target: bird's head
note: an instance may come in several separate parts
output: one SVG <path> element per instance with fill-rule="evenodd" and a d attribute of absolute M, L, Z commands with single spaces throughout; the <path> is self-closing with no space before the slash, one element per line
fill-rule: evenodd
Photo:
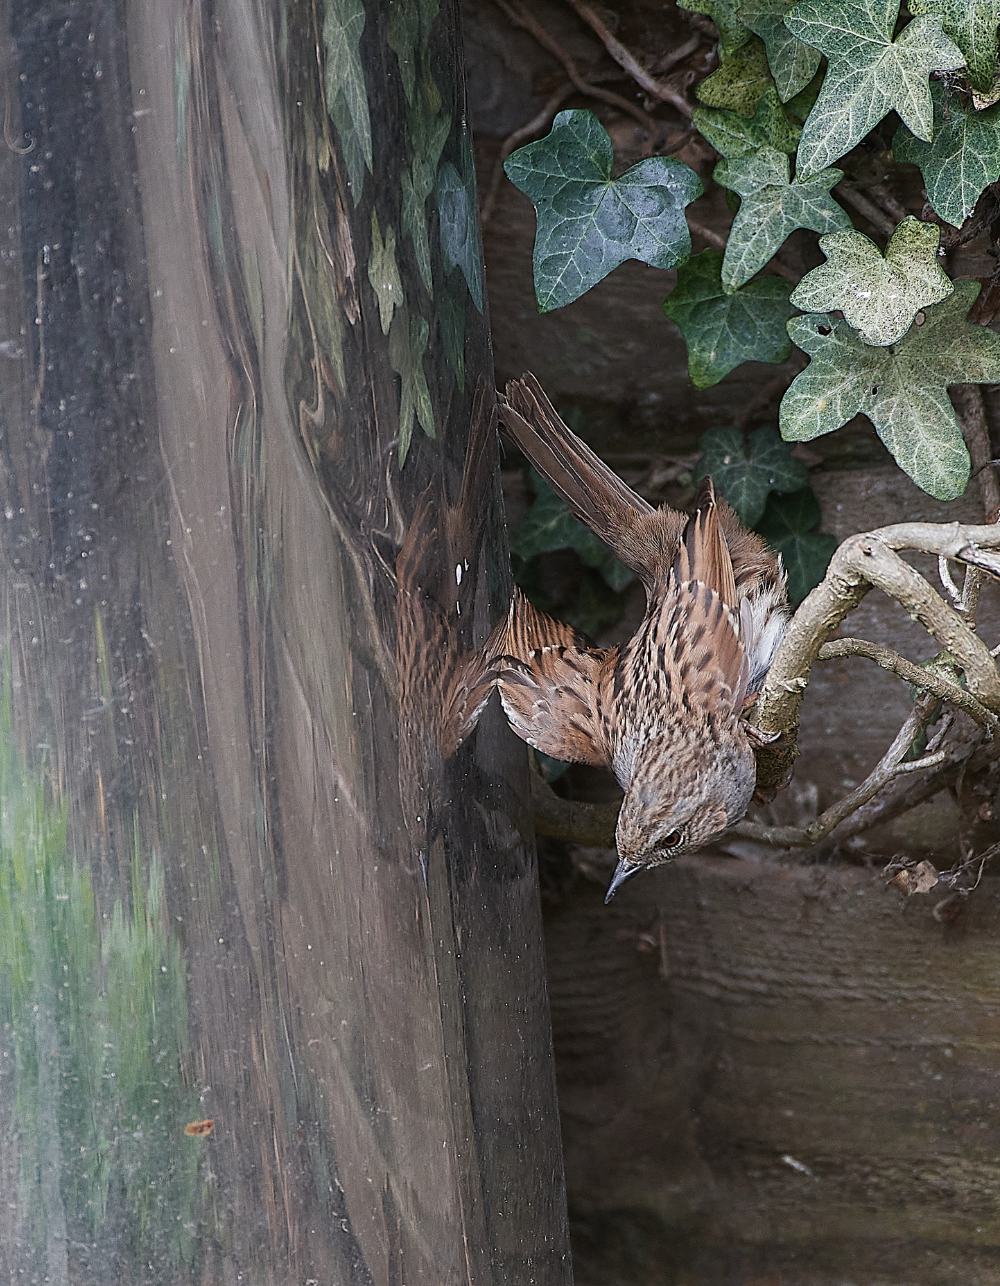
<path fill-rule="evenodd" d="M 744 816 L 751 801 L 756 783 L 756 765 L 752 748 L 740 725 L 735 725 L 720 739 L 700 739 L 683 745 L 647 744 L 636 757 L 633 774 L 625 795 L 615 831 L 619 863 L 605 899 L 608 903 L 622 883 L 634 875 L 703 847 Z"/>

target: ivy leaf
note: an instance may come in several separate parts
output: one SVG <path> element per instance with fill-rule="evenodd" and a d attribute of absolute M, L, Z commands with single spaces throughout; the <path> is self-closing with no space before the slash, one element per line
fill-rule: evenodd
<path fill-rule="evenodd" d="M 720 42 L 723 53 L 733 53 L 750 39 L 750 34 L 737 15 L 737 0 L 694 0 L 690 3 L 682 3 L 678 0 L 678 8 L 707 15 L 714 21 L 720 33 Z"/>
<path fill-rule="evenodd" d="M 811 487 L 807 486 L 800 490 L 783 496 L 773 495 L 769 498 L 762 518 L 756 525 L 756 529 L 781 556 L 788 575 L 788 594 L 792 606 L 796 607 L 822 579 L 837 547 L 837 539 L 832 535 L 815 531 L 821 519 L 820 505 Z"/>
<path fill-rule="evenodd" d="M 795 318 L 787 324 L 792 340 L 813 359 L 787 390 L 780 407 L 780 429 L 785 440 L 809 440 L 834 430 L 863 411 L 899 464 L 920 487 L 940 500 L 952 500 L 964 492 L 970 472 L 969 458 L 946 387 L 956 383 L 1000 383 L 1000 336 L 988 328 L 967 322 L 966 315 L 981 289 L 976 281 L 956 281 L 952 296 L 926 313 L 923 325 L 914 325 L 901 342 L 888 348 L 865 346 L 845 322 L 819 313 Z"/>
<path fill-rule="evenodd" d="M 914 17 L 936 14 L 942 17 L 942 30 L 959 48 L 965 57 L 970 83 L 975 90 L 984 94 L 989 93 L 993 86 L 996 70 L 997 39 L 1000 22 L 1000 0 L 911 0 L 909 8 Z"/>
<path fill-rule="evenodd" d="M 791 346 L 785 327 L 794 310 L 788 301 L 791 284 L 782 278 L 768 276 L 757 280 L 736 291 L 726 292 L 721 282 L 722 252 L 709 247 L 678 270 L 676 287 L 663 305 L 663 312 L 678 325 L 687 343 L 690 379 L 696 388 L 706 388 L 719 382 L 730 370 L 747 360 L 781 363 L 789 357 Z"/>
<path fill-rule="evenodd" d="M 370 120 L 364 71 L 359 45 L 366 18 L 364 0 L 325 0 L 323 39 L 326 52 L 325 87 L 328 112 L 339 136 L 355 205 L 361 200 L 365 169 L 372 170 L 372 150 Z"/>
<path fill-rule="evenodd" d="M 634 258 L 658 268 L 669 269 L 690 255 L 690 235 L 682 210 L 702 193 L 702 184 L 691 168 L 671 158 L 654 157 L 639 162 L 618 179 L 612 179 L 613 148 L 608 134 L 591 111 L 573 110 L 558 113 L 549 136 L 514 152 L 505 163 L 506 174 L 533 201 L 538 217 L 533 261 L 536 296 L 541 313 L 564 306 L 587 291 L 625 260 Z"/>
<path fill-rule="evenodd" d="M 939 216 L 955 227 L 960 227 L 972 212 L 981 193 L 990 184 L 1000 179 L 1000 105 L 981 112 L 966 109 L 957 94 L 947 99 L 948 117 L 944 115 L 945 87 L 936 81 L 930 86 L 934 105 L 934 137 L 931 143 L 917 139 L 902 125 L 894 137 L 892 147 L 895 159 L 919 165 L 925 183 L 928 201 Z"/>
<path fill-rule="evenodd" d="M 567 549 L 574 551 L 587 566 L 598 570 L 612 590 L 621 591 L 635 579 L 635 574 L 623 565 L 602 541 L 574 517 L 560 497 L 552 490 L 539 473 L 532 468 L 531 476 L 535 499 L 531 508 L 518 525 L 511 538 L 510 547 L 513 553 L 527 560 L 544 553 Z"/>
<path fill-rule="evenodd" d="M 405 463 L 411 441 L 414 415 L 429 438 L 436 438 L 433 408 L 423 367 L 423 356 L 428 343 L 429 327 L 427 321 L 419 314 L 410 316 L 408 308 L 404 304 L 398 307 L 393 318 L 389 336 L 389 357 L 392 368 L 401 378 L 398 441 L 398 456 L 400 470 Z"/>
<path fill-rule="evenodd" d="M 729 109 L 748 117 L 754 116 L 763 93 L 772 83 L 764 43 L 756 36 L 750 36 L 747 43 L 732 53 L 722 53 L 720 67 L 697 86 L 696 94 L 700 101 L 711 107 Z"/>
<path fill-rule="evenodd" d="M 697 468 L 696 479 L 711 476 L 716 488 L 737 513 L 744 525 L 751 527 L 757 523 L 764 511 L 767 498 L 771 491 L 796 491 L 808 483 L 808 472 L 803 464 L 792 456 L 792 449 L 773 428 L 766 427 L 755 430 L 748 439 L 740 429 L 733 427 L 711 429 L 702 436 L 699 445 L 703 453 Z"/>
<path fill-rule="evenodd" d="M 765 145 L 786 153 L 795 153 L 802 130 L 789 122 L 781 106 L 774 85 L 769 85 L 761 96 L 755 115 L 750 119 L 735 112 L 724 109 L 695 108 L 692 113 L 692 124 L 722 157 L 732 160 L 752 152 Z"/>
<path fill-rule="evenodd" d="M 764 41 L 770 70 L 775 82 L 778 96 L 782 102 L 787 102 L 808 85 L 819 69 L 821 55 L 800 40 L 789 31 L 784 22 L 784 17 L 794 5 L 795 0 L 748 0 L 737 10 L 741 22 Z"/>
<path fill-rule="evenodd" d="M 792 231 L 801 227 L 822 233 L 851 228 L 850 218 L 828 192 L 843 176 L 842 170 L 830 168 L 807 178 L 790 182 L 789 158 L 772 147 L 762 147 L 756 153 L 719 164 L 714 171 L 715 180 L 723 186 L 737 192 L 742 199 L 728 239 L 721 275 L 723 287 L 730 292 L 750 280 L 776 252 Z"/>
<path fill-rule="evenodd" d="M 450 130 L 450 116 L 440 114 L 421 129 L 413 131 L 415 150 L 410 173 L 403 173 L 401 179 L 401 235 L 411 235 L 419 272 L 429 294 L 433 297 L 433 290 L 427 220 L 425 208 L 427 198 L 433 190 L 440 155 Z"/>
<path fill-rule="evenodd" d="M 396 244 L 395 233 L 391 225 L 387 229 L 384 243 L 381 235 L 376 213 L 373 208 L 371 216 L 372 239 L 368 267 L 368 279 L 378 300 L 380 323 L 383 334 L 388 336 L 394 308 L 404 303 L 404 295 L 396 261 Z"/>
<path fill-rule="evenodd" d="M 471 194 L 455 166 L 447 161 L 439 171 L 437 185 L 437 199 L 439 215 L 440 244 L 443 259 L 447 273 L 456 267 L 460 268 L 478 312 L 483 311 L 483 293 L 476 196 L 474 182 Z"/>
<path fill-rule="evenodd" d="M 894 108 L 916 136 L 930 140 L 933 116 L 928 80 L 931 70 L 955 70 L 965 64 L 961 51 L 941 32 L 941 16 L 924 16 L 909 23 L 894 42 L 891 35 L 898 10 L 897 0 L 800 0 L 784 20 L 791 33 L 827 56 L 829 64 L 820 94 L 805 124 L 798 155 L 798 172 L 803 175 L 824 169 L 853 148 Z"/>
<path fill-rule="evenodd" d="M 919 310 L 939 302 L 950 295 L 955 285 L 942 270 L 936 255 L 940 237 L 940 228 L 908 216 L 896 226 L 883 258 L 877 246 L 865 235 L 852 229 L 822 237 L 819 244 L 828 261 L 805 275 L 792 293 L 791 302 L 804 311 L 840 310 L 865 344 L 883 346 L 895 343 L 905 335 Z"/>

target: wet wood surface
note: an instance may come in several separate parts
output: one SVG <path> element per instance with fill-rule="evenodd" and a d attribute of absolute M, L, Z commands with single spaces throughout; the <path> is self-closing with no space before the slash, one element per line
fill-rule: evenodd
<path fill-rule="evenodd" d="M 104 4 L 8 6 L 3 74 L 8 128 L 0 179 L 8 236 L 1 264 L 3 726 L 0 906 L 2 1184 L 0 1259 L 13 1280 L 111 1282 L 567 1283 L 571 1279 L 525 754 L 493 710 L 475 731 L 475 653 L 509 596 L 492 420 L 492 371 L 455 5 L 247 0 Z"/>

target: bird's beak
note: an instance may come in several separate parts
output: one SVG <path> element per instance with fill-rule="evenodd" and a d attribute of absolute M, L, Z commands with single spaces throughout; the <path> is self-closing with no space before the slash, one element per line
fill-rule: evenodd
<path fill-rule="evenodd" d="M 621 885 L 644 868 L 641 864 L 629 864 L 622 858 L 618 864 L 613 878 L 605 897 L 605 906 L 609 903 Z"/>

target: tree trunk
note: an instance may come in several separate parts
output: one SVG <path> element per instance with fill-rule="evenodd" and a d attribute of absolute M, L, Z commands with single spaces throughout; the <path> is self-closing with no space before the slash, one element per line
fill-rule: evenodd
<path fill-rule="evenodd" d="M 493 710 L 475 735 L 460 706 L 473 655 L 509 595 L 492 423 L 492 375 L 455 4 L 345 0 L 89 0 L 76 5 L 12 3 L 4 15 L 6 146 L 0 158 L 8 247 L 0 259 L 4 624 L 0 754 L 0 1115 L 3 1129 L 0 1257 L 12 1279 L 103 1282 L 567 1283 L 571 1277 L 524 753 Z"/>

